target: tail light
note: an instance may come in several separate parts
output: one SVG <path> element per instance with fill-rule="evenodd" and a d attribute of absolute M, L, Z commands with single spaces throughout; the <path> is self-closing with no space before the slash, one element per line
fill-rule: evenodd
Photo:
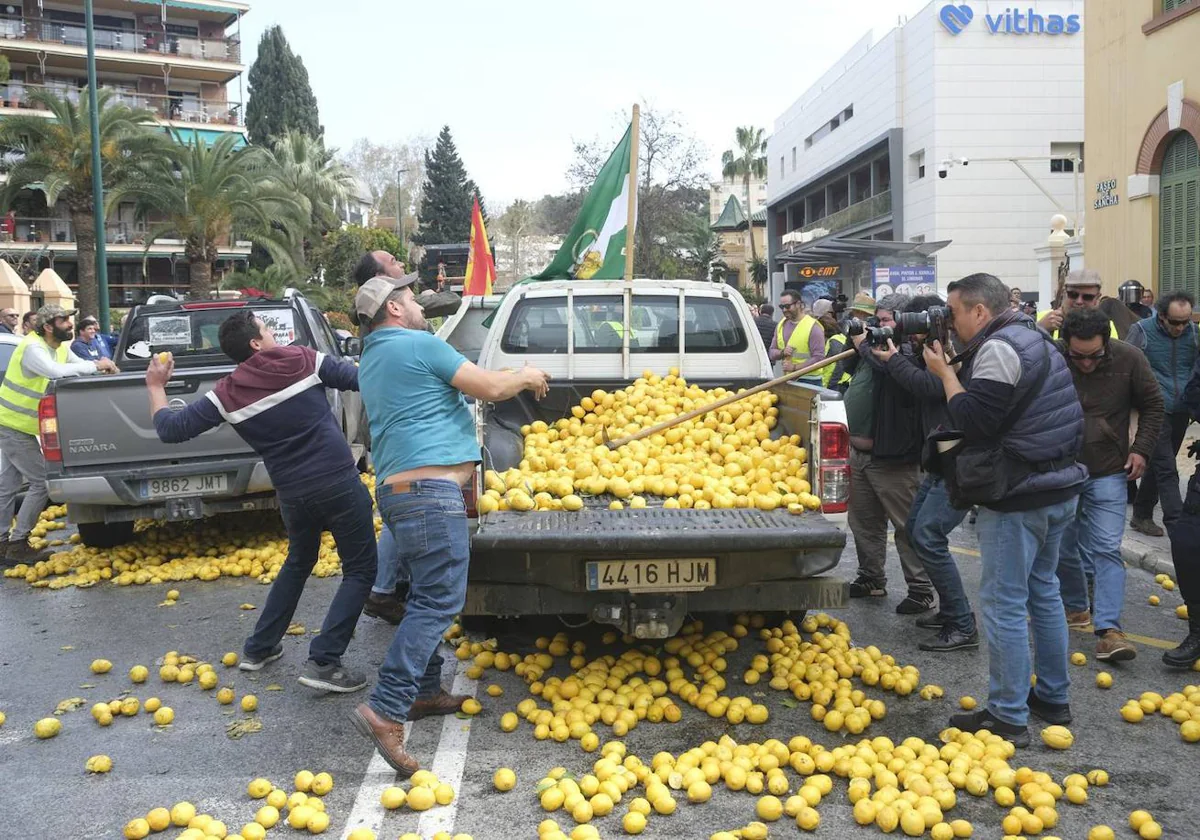
<path fill-rule="evenodd" d="M 849 438 L 847 426 L 841 423 L 821 422 L 819 493 L 824 513 L 846 513 L 850 493 Z"/>
<path fill-rule="evenodd" d="M 56 396 L 52 395 L 47 395 L 40 400 L 38 408 L 38 426 L 44 457 L 47 461 L 61 462 L 63 457 L 58 433 Z"/>
<path fill-rule="evenodd" d="M 479 495 L 479 472 L 478 469 L 473 472 L 471 480 L 463 487 L 463 495 L 467 518 L 476 518 L 478 514 L 477 511 L 477 503 Z"/>

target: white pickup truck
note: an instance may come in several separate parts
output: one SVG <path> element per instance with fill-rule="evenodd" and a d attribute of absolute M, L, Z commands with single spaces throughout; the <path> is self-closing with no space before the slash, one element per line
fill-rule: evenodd
<path fill-rule="evenodd" d="M 465 615 L 581 614 L 641 638 L 664 638 L 676 632 L 688 611 L 786 610 L 794 612 L 843 606 L 847 598 L 844 583 L 818 576 L 837 565 L 845 544 L 844 519 L 849 487 L 848 434 L 839 394 L 790 382 L 777 388 L 780 433 L 801 435 L 809 453 L 810 479 L 824 512 L 796 516 L 786 512 L 749 509 L 669 510 L 650 502 L 648 509 L 608 510 L 606 498 L 591 499 L 583 512 L 494 512 L 476 520 Z M 480 470 L 514 468 L 523 456 L 522 426 L 540 420 L 553 423 L 594 390 L 624 388 L 646 369 L 661 375 L 676 367 L 688 381 L 707 387 L 745 388 L 772 378 L 772 366 L 745 301 L 729 286 L 691 281 L 636 280 L 630 281 L 554 281 L 523 285 L 503 297 L 467 298 L 438 334 L 483 368 L 502 369 L 531 364 L 552 374 L 550 395 L 539 403 L 524 395 L 504 403 L 480 405 L 475 415 L 485 458 Z M 703 578 L 687 587 L 679 582 L 682 576 L 703 572 Z M 467 491 L 470 513 L 480 481 Z"/>

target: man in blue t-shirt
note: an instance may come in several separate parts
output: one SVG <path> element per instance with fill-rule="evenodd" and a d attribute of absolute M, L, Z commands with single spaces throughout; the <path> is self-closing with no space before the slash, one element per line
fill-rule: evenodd
<path fill-rule="evenodd" d="M 426 716 L 456 712 L 465 698 L 448 694 L 440 684 L 441 658 L 436 652 L 442 634 L 465 603 L 470 539 L 461 487 L 472 479 L 481 454 L 472 414 L 464 397 L 487 401 L 504 401 L 528 389 L 538 400 L 548 392 L 548 374 L 528 366 L 512 373 L 479 369 L 442 340 L 427 332 L 427 323 L 412 289 L 416 273 L 399 278 L 378 276 L 362 284 L 355 298 L 356 313 L 366 335 L 359 370 L 359 383 L 370 426 L 378 508 L 411 574 L 407 609 L 380 669 L 378 681 L 368 700 L 355 708 L 351 718 L 362 734 L 373 739 L 382 756 L 400 775 L 411 776 L 420 766 L 405 750 L 404 723 Z"/>

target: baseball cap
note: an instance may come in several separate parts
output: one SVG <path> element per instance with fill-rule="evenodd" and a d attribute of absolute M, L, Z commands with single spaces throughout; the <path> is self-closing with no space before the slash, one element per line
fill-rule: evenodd
<path fill-rule="evenodd" d="M 865 292 L 858 292 L 854 298 L 849 310 L 863 312 L 874 315 L 876 308 L 876 301 L 871 295 Z"/>
<path fill-rule="evenodd" d="M 48 304 L 39 308 L 36 313 L 35 320 L 35 330 L 40 331 L 45 325 L 54 321 L 55 319 L 63 317 L 72 317 L 78 313 L 77 309 L 67 310 L 56 304 Z"/>
<path fill-rule="evenodd" d="M 373 319 L 388 297 L 397 290 L 414 285 L 419 280 L 417 272 L 413 272 L 400 278 L 393 278 L 383 275 L 378 275 L 361 285 L 355 297 L 355 311 L 360 321 L 368 323 Z"/>
<path fill-rule="evenodd" d="M 813 317 L 819 318 L 824 315 L 829 314 L 832 310 L 834 305 L 832 301 L 823 298 L 815 301 L 812 306 L 810 311 Z"/>

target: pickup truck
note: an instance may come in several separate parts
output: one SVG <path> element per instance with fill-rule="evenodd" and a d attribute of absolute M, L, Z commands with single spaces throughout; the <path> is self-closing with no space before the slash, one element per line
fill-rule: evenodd
<path fill-rule="evenodd" d="M 53 381 L 39 406 L 40 435 L 47 464 L 49 494 L 54 501 L 68 504 L 68 519 L 77 525 L 84 544 L 107 548 L 130 540 L 136 519 L 189 520 L 224 512 L 276 508 L 274 490 L 261 460 L 227 423 L 181 445 L 164 444 L 158 439 L 150 415 L 144 376 L 153 352 L 171 351 L 177 364 L 166 390 L 171 406 L 182 407 L 205 396 L 215 383 L 233 369 L 234 363 L 220 349 L 217 338 L 220 325 L 235 309 L 249 308 L 272 327 L 277 343 L 301 343 L 329 356 L 357 356 L 358 338 L 338 340 L 321 312 L 297 291 L 288 290 L 280 300 L 246 299 L 159 303 L 135 307 L 128 315 L 113 358 L 122 373 Z M 359 394 L 329 392 L 329 400 L 357 459 L 364 463 L 369 433 Z"/>
<path fill-rule="evenodd" d="M 609 510 L 607 497 L 588 498 L 584 511 L 494 512 L 475 519 L 465 616 L 579 614 L 641 638 L 666 638 L 677 631 L 689 611 L 799 610 L 844 607 L 847 595 L 844 583 L 819 576 L 837 565 L 847 538 L 834 519 L 844 519 L 849 486 L 848 439 L 843 406 L 835 393 L 788 382 L 777 387 L 780 434 L 800 434 L 809 453 L 810 479 L 824 513 L 797 514 L 751 509 L 674 510 L 650 496 L 647 509 Z M 614 390 L 628 385 L 646 369 L 663 376 L 674 366 L 692 384 L 737 389 L 771 379 L 771 364 L 745 301 L 729 286 L 691 281 L 637 280 L 627 281 L 546 281 L 519 286 L 502 298 L 467 298 L 438 334 L 487 369 L 506 369 L 531 364 L 552 374 L 550 393 L 539 403 L 526 394 L 500 404 L 476 404 L 476 421 L 484 458 L 479 471 L 515 468 L 523 456 L 522 426 L 540 420 L 553 424 L 595 389 Z M 466 492 L 472 517 L 480 479 Z"/>

